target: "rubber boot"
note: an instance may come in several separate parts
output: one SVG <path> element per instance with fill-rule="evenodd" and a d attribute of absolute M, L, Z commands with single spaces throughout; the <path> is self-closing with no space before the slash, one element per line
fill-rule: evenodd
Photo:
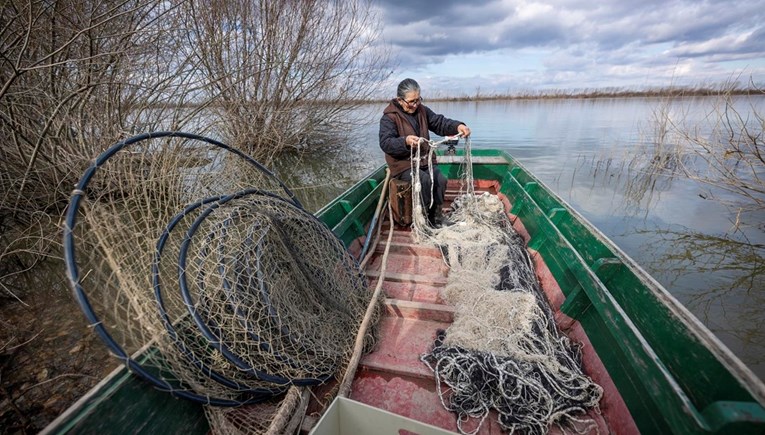
<path fill-rule="evenodd" d="M 437 227 L 436 218 L 436 214 L 439 208 L 440 207 L 434 207 L 428 210 L 428 220 L 429 224 L 433 227 Z"/>

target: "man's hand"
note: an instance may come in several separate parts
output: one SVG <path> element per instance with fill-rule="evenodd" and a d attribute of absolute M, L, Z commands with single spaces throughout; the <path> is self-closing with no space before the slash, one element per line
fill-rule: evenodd
<path fill-rule="evenodd" d="M 464 124 L 460 124 L 457 129 L 458 131 L 458 133 L 462 134 L 463 137 L 467 137 L 470 136 L 471 132 L 469 128 Z"/>
<path fill-rule="evenodd" d="M 411 147 L 416 147 L 420 140 L 420 137 L 413 135 L 410 135 L 405 138 L 406 146 Z"/>

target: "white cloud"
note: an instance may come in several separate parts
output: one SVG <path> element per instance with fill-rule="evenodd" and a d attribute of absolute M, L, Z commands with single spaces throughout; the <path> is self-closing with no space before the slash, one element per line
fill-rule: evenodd
<path fill-rule="evenodd" d="M 392 44 L 399 62 L 397 74 L 418 78 L 417 74 L 427 74 L 435 85 L 452 87 L 440 90 L 448 94 L 472 93 L 478 86 L 488 92 L 493 87 L 499 92 L 507 91 L 508 86 L 542 88 L 586 88 L 602 86 L 645 87 L 722 82 L 742 72 L 762 83 L 765 64 L 765 0 L 694 1 L 690 0 L 632 2 L 628 1 L 552 0 L 548 1 L 500 0 L 467 4 L 463 2 L 447 1 L 406 2 L 402 0 L 390 0 L 379 3 L 385 13 L 385 39 Z"/>

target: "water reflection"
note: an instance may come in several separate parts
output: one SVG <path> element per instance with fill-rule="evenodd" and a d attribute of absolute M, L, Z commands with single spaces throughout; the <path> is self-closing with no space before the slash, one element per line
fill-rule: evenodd
<path fill-rule="evenodd" d="M 298 197 L 307 210 L 314 212 L 326 204 L 382 164 L 382 159 L 371 156 L 365 158 L 367 154 L 365 145 L 350 141 L 346 143 L 339 143 L 319 149 L 312 148 L 286 155 L 274 162 L 272 169 Z"/>
<path fill-rule="evenodd" d="M 745 237 L 735 234 L 711 235 L 680 227 L 664 228 L 644 228 L 635 230 L 635 237 L 654 241 L 643 245 L 644 266 L 652 271 L 654 276 L 672 289 L 675 296 L 734 351 L 742 357 L 759 377 L 765 378 L 765 331 L 761 326 L 762 313 L 761 308 L 765 302 L 765 245 L 753 243 Z"/>
<path fill-rule="evenodd" d="M 633 156 L 625 155 L 590 156 L 581 154 L 576 157 L 576 164 L 568 182 L 573 188 L 577 183 L 577 172 L 581 172 L 583 177 L 589 178 L 590 189 L 594 191 L 600 188 L 605 188 L 621 199 L 614 206 L 613 212 L 627 216 L 641 216 L 648 219 L 653 211 L 659 206 L 662 200 L 662 192 L 670 193 L 677 181 L 677 177 L 660 172 L 647 170 L 641 161 L 644 154 L 637 151 Z"/>
<path fill-rule="evenodd" d="M 702 198 L 698 187 L 688 180 L 637 170 L 624 161 L 580 156 L 572 168 L 556 176 L 556 190 L 664 286 L 761 378 L 765 378 L 765 331 L 760 326 L 765 318 L 761 308 L 765 302 L 765 234 L 760 227 L 765 220 L 761 213 L 739 214 L 722 204 Z"/>
<path fill-rule="evenodd" d="M 693 156 L 659 152 L 650 144 L 637 144 L 627 153 L 611 150 L 604 155 L 580 154 L 572 170 L 562 172 L 554 179 L 564 195 L 579 204 L 578 208 L 662 284 L 755 372 L 761 378 L 765 378 L 765 332 L 760 326 L 765 319 L 760 308 L 765 300 L 765 234 L 762 230 L 763 213 L 741 211 L 713 198 L 726 198 L 726 192 L 713 186 L 701 185 L 677 174 L 680 166 L 699 163 Z"/>

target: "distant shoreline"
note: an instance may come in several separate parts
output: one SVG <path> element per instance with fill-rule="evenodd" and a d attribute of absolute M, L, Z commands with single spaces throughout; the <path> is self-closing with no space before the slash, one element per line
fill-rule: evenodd
<path fill-rule="evenodd" d="M 578 90 L 547 90 L 543 91 L 511 94 L 484 94 L 453 96 L 423 96 L 424 102 L 467 102 L 490 101 L 514 101 L 580 99 L 633 98 L 675 98 L 743 95 L 758 95 L 765 96 L 765 90 L 754 88 L 720 89 L 708 88 L 663 88 L 647 90 L 606 89 Z M 371 98 L 345 101 L 354 104 L 387 103 L 391 98 Z M 311 100 L 303 100 L 301 104 L 312 105 L 337 104 L 333 101 Z M 196 104 L 187 102 L 180 107 L 199 107 L 207 104 Z"/>
<path fill-rule="evenodd" d="M 501 94 L 449 96 L 430 97 L 424 96 L 426 101 L 450 102 L 485 101 L 524 100 L 571 99 L 629 98 L 659 98 L 668 97 L 672 98 L 717 96 L 728 95 L 765 95 L 765 90 L 754 88 L 724 89 L 704 88 L 659 88 L 661 89 L 641 90 L 610 89 L 576 90 L 548 90 L 536 92 L 509 94 Z M 367 102 L 386 102 L 388 99 L 375 99 Z"/>

